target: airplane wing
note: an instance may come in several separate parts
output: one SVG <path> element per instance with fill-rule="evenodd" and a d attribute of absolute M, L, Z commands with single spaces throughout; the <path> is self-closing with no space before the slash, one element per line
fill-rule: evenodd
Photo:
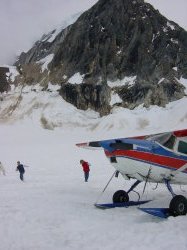
<path fill-rule="evenodd" d="M 187 129 L 183 129 L 185 130 L 181 130 L 173 131 L 173 134 L 177 137 L 187 137 Z"/>
<path fill-rule="evenodd" d="M 90 149 L 102 149 L 102 148 L 110 152 L 111 152 L 118 149 L 119 150 L 130 150 L 136 148 L 134 147 L 138 148 L 139 146 L 142 147 L 149 149 L 152 147 L 152 141 L 144 140 L 140 139 L 128 138 L 121 138 L 119 139 L 103 140 L 99 141 L 95 141 L 82 143 L 76 144 L 76 146 L 85 148 Z"/>
<path fill-rule="evenodd" d="M 148 135 L 144 135 L 142 136 L 131 137 L 123 138 L 118 138 L 106 140 L 94 141 L 87 142 L 81 143 L 77 143 L 76 146 L 88 149 L 101 149 L 107 147 L 109 150 L 109 145 L 113 144 L 113 149 L 116 145 L 117 146 L 123 147 L 122 142 L 125 140 L 132 139 L 130 140 L 134 139 L 141 140 L 146 138 L 147 136 Z M 132 140 L 131 143 L 132 145 Z"/>
<path fill-rule="evenodd" d="M 120 138 L 106 140 L 94 141 L 87 142 L 81 143 L 76 144 L 76 146 L 89 149 L 105 149 L 111 152 L 118 149 L 127 150 L 133 149 L 134 148 L 143 147 L 147 149 L 151 149 L 154 140 L 155 141 L 166 140 L 172 134 L 177 137 L 187 137 L 187 129 L 183 129 L 185 130 L 179 130 L 154 134 L 144 135 L 132 137 Z"/>
<path fill-rule="evenodd" d="M 92 142 L 86 142 L 82 143 L 78 143 L 75 145 L 82 148 L 91 149 L 102 149 L 101 144 L 100 146 L 100 141 L 94 141 Z"/>

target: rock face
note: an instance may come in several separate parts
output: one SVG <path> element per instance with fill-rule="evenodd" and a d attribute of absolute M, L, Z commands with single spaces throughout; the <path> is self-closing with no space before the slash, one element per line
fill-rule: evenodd
<path fill-rule="evenodd" d="M 7 80 L 7 74 L 9 71 L 10 70 L 6 67 L 0 67 L 0 93 L 5 92 L 3 91 L 8 91 L 10 88 L 10 86 Z"/>
<path fill-rule="evenodd" d="M 24 75 L 24 80 L 27 81 L 29 73 L 29 67 L 48 55 L 53 54 L 47 70 L 38 74 L 28 81 L 34 82 L 39 81 L 63 84 L 60 93 L 65 99 L 82 109 L 92 108 L 98 111 L 102 114 L 107 114 L 110 110 L 111 90 L 118 94 L 122 101 L 120 105 L 124 107 L 133 108 L 140 104 L 165 106 L 168 102 L 182 98 L 184 95 L 184 87 L 180 82 L 181 77 L 187 78 L 187 32 L 181 28 L 175 23 L 168 20 L 150 5 L 142 0 L 100 0 L 90 9 L 81 15 L 76 22 L 60 32 L 53 41 L 49 40 L 55 31 L 53 31 L 40 41 L 36 43 L 32 49 L 26 53 L 22 53 L 16 64 L 21 68 Z M 115 86 L 112 90 L 108 85 L 108 82 L 122 81 L 128 76 L 135 77 L 134 83 L 131 85 L 124 81 L 123 85 L 119 87 Z M 74 85 L 68 83 L 69 79 L 78 72 L 83 76 L 82 81 Z M 23 69 L 27 67 L 27 71 Z"/>
<path fill-rule="evenodd" d="M 99 85 L 83 84 L 79 85 L 67 84 L 63 84 L 60 91 L 61 96 L 67 101 L 71 103 L 80 109 L 85 110 L 89 108 L 100 112 L 101 115 L 106 115 L 108 114 L 110 110 L 110 105 L 109 107 L 108 101 L 110 97 L 110 88 L 106 85 Z"/>

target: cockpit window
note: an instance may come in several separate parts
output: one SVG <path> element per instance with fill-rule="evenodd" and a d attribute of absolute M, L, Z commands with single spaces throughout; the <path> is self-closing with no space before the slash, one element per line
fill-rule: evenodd
<path fill-rule="evenodd" d="M 181 141 L 179 141 L 178 148 L 178 152 L 180 152 L 184 154 L 187 154 L 187 142 Z"/>
<path fill-rule="evenodd" d="M 149 140 L 154 140 L 165 147 L 170 148 L 168 149 L 173 149 L 175 142 L 175 136 L 170 132 L 168 133 L 160 134 L 159 136 L 159 134 L 149 138 L 151 139 Z"/>
<path fill-rule="evenodd" d="M 150 137 L 150 140 L 153 140 L 157 142 L 162 145 L 164 145 L 170 138 L 172 134 L 173 133 L 163 133 L 165 134 L 160 134 Z"/>
<path fill-rule="evenodd" d="M 169 148 L 169 149 L 173 149 L 175 141 L 175 136 L 173 135 L 171 135 L 167 141 L 163 144 L 163 146 Z"/>

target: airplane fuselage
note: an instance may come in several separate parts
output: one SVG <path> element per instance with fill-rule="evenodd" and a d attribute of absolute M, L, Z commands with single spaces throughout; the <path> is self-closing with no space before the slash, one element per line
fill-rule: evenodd
<path fill-rule="evenodd" d="M 105 154 L 110 161 L 114 168 L 120 172 L 125 179 L 134 178 L 144 182 L 148 178 L 149 181 L 158 183 L 162 183 L 164 179 L 168 179 L 171 183 L 180 184 L 187 184 L 187 156 L 177 153 L 162 146 L 152 141 L 150 141 L 143 145 L 136 145 L 136 142 L 133 142 L 133 149 L 117 149 L 113 151 L 107 150 L 105 147 Z M 128 139 L 126 143 L 129 143 Z"/>

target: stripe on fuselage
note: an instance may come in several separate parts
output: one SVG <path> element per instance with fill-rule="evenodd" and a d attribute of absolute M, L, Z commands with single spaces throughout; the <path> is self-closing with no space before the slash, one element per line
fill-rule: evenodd
<path fill-rule="evenodd" d="M 152 153 L 146 152 L 137 151 L 133 150 L 117 150 L 110 153 L 109 151 L 105 151 L 106 156 L 109 157 L 115 156 L 116 157 L 122 157 L 137 161 L 145 162 L 145 163 L 154 165 L 165 168 L 173 170 L 176 170 L 180 168 L 185 164 L 187 163 L 187 161 L 185 160 L 172 157 L 169 157 L 161 155 L 157 155 Z M 187 173 L 187 170 L 183 171 L 183 172 Z"/>

